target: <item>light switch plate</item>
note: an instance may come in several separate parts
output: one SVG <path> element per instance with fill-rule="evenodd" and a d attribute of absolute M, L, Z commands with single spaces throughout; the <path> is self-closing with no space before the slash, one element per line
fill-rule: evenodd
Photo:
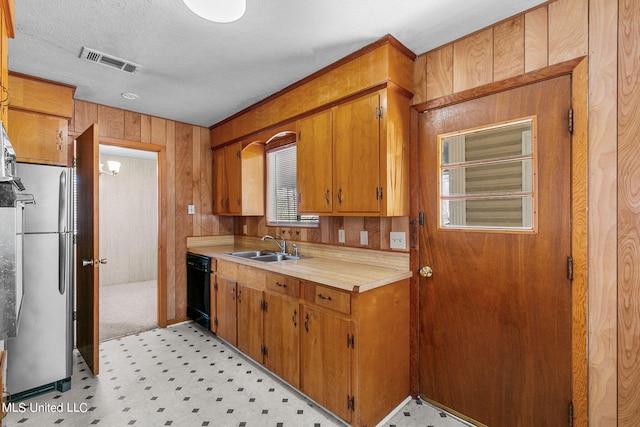
<path fill-rule="evenodd" d="M 188 205 L 188 214 L 190 215 L 194 215 L 195 213 L 195 205 Z"/>
<path fill-rule="evenodd" d="M 390 248 L 393 249 L 406 249 L 406 233 L 404 232 L 390 232 Z"/>
<path fill-rule="evenodd" d="M 248 229 L 247 224 L 243 224 L 243 233 L 245 236 L 248 232 Z"/>
<path fill-rule="evenodd" d="M 341 243 L 345 243 L 345 230 L 343 229 L 339 229 L 338 232 L 338 242 Z"/>
<path fill-rule="evenodd" d="M 361 231 L 360 234 L 360 244 L 363 245 L 368 245 L 368 232 L 366 231 Z"/>

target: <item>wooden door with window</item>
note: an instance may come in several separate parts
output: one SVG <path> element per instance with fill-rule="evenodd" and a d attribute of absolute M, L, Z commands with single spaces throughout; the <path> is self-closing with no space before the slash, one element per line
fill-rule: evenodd
<path fill-rule="evenodd" d="M 570 76 L 564 76 L 426 112 L 419 118 L 419 208 L 426 219 L 420 229 L 420 261 L 424 277 L 420 278 L 419 386 L 421 395 L 428 400 L 487 426 L 568 426 L 571 392 L 571 283 L 566 270 L 570 254 L 570 167 L 571 139 L 568 127 L 568 112 L 570 108 Z M 520 134 L 511 151 L 502 133 Z"/>

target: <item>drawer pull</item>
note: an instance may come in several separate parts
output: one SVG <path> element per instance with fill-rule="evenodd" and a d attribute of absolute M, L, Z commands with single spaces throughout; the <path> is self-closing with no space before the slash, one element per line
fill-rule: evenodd
<path fill-rule="evenodd" d="M 320 293 L 319 295 L 318 293 L 318 297 L 323 300 L 331 301 L 332 299 L 332 297 L 330 296 L 324 296 L 324 295 Z"/>
<path fill-rule="evenodd" d="M 276 282 L 276 286 L 285 288 L 288 286 L 284 283 Z"/>

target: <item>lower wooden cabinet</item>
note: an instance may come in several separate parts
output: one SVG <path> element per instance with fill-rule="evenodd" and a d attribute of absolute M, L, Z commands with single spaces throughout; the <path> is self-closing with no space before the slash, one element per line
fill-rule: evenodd
<path fill-rule="evenodd" d="M 346 421 L 351 422 L 352 416 L 353 395 L 351 391 L 351 369 L 353 336 L 351 321 L 320 309 L 304 305 L 303 310 L 303 325 L 301 343 L 301 391 Z"/>
<path fill-rule="evenodd" d="M 360 293 L 347 291 L 218 259 L 215 290 L 217 335 L 244 353 L 345 421 L 355 426 L 370 426 L 376 424 L 409 396 L 409 280 L 407 279 Z"/>
<path fill-rule="evenodd" d="M 263 351 L 263 319 L 264 315 L 263 308 L 263 291 L 252 287 L 243 283 L 237 283 L 237 347 L 244 353 L 253 359 L 262 363 Z"/>
<path fill-rule="evenodd" d="M 266 304 L 266 309 L 264 319 L 264 365 L 271 371 L 296 388 L 300 388 L 300 333 L 301 315 L 299 301 L 276 294 L 265 293 L 264 300 Z"/>
<path fill-rule="evenodd" d="M 237 318 L 236 295 L 236 284 L 235 280 L 226 278 L 216 275 L 216 282 L 215 286 L 216 298 L 216 317 L 214 320 L 217 326 L 217 335 L 232 345 L 237 346 Z"/>

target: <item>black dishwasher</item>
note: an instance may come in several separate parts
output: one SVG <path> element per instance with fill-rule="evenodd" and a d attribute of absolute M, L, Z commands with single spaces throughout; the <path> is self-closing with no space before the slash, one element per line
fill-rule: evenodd
<path fill-rule="evenodd" d="M 209 257 L 191 253 L 187 253 L 187 316 L 209 330 L 210 325 L 210 268 L 211 262 Z"/>

